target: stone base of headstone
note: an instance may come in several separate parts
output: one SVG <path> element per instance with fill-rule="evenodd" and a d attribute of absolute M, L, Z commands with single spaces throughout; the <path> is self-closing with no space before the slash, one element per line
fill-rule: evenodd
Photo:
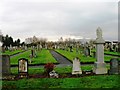
<path fill-rule="evenodd" d="M 105 63 L 101 63 L 97 62 L 94 64 L 93 73 L 98 74 L 107 74 L 107 70 L 106 65 Z"/>
<path fill-rule="evenodd" d="M 72 75 L 81 74 L 82 74 L 82 73 L 81 69 L 80 71 L 72 71 Z"/>
<path fill-rule="evenodd" d="M 109 74 L 119 74 L 119 73 L 118 69 L 114 68 L 113 68 L 109 70 Z"/>

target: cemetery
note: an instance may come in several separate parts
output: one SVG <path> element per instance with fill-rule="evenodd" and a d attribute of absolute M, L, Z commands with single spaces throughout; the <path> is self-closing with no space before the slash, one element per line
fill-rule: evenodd
<path fill-rule="evenodd" d="M 6 49 L 5 48 L 3 45 L 2 47 L 4 50 L 1 51 L 1 57 L 0 61 L 2 65 L 2 70 L 0 73 L 2 76 L 0 77 L 2 80 L 2 88 L 4 89 L 29 88 L 118 88 L 120 87 L 118 82 L 120 71 L 120 52 L 118 48 L 115 50 L 116 47 L 113 48 L 106 46 L 104 38 L 102 36 L 102 32 L 101 28 L 97 28 L 96 33 L 97 38 L 91 46 L 88 41 L 88 43 L 81 44 L 80 42 L 66 42 L 60 41 L 55 43 L 53 42 L 48 42 L 41 45 L 40 44 L 32 45 L 27 45 L 27 44 L 20 47 L 12 47 L 10 44 L 10 47 Z"/>

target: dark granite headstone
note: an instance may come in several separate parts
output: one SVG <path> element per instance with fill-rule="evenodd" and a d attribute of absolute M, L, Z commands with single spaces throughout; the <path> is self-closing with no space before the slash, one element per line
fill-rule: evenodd
<path fill-rule="evenodd" d="M 119 60 L 118 71 L 120 75 L 120 62 Z"/>
<path fill-rule="evenodd" d="M 110 61 L 110 72 L 108 73 L 113 74 L 118 74 L 119 72 L 118 73 L 119 69 L 118 70 L 119 66 L 119 62 L 117 58 L 112 58 Z"/>
<path fill-rule="evenodd" d="M 96 52 L 93 52 L 93 57 L 96 58 Z"/>
<path fill-rule="evenodd" d="M 1 57 L 0 55 L 1 59 L 0 57 L 0 64 L 2 61 L 2 75 L 9 75 L 11 73 L 10 70 L 10 56 L 8 55 L 2 55 Z"/>

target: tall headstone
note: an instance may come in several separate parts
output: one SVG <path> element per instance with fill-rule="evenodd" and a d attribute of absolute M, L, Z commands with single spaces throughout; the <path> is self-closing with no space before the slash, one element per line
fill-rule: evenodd
<path fill-rule="evenodd" d="M 119 72 L 119 63 L 118 59 L 114 58 L 113 57 L 110 61 L 110 72 L 108 73 L 113 74 L 118 74 Z"/>
<path fill-rule="evenodd" d="M 96 61 L 94 65 L 93 72 L 96 74 L 106 74 L 107 72 L 106 64 L 104 62 L 104 44 L 105 42 L 102 36 L 102 31 L 100 27 L 96 30 L 97 35 L 96 42 L 95 40 L 96 48 L 96 55 L 97 63 Z"/>
<path fill-rule="evenodd" d="M 10 56 L 8 55 L 0 55 L 0 63 L 3 65 L 1 65 L 2 67 L 2 75 L 4 76 L 5 75 L 9 75 L 11 73 L 10 70 Z M 1 63 L 1 62 L 2 62 L 3 63 Z M 1 72 L 0 71 L 0 73 L 1 73 Z"/>
<path fill-rule="evenodd" d="M 78 58 L 75 58 L 73 61 L 73 65 L 72 74 L 82 74 L 82 72 L 80 66 L 80 62 Z"/>

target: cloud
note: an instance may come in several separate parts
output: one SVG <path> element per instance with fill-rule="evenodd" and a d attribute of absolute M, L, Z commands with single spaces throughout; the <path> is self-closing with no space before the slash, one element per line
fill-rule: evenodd
<path fill-rule="evenodd" d="M 1 0 L 0 3 L 1 3 L 0 7 L 3 9 L 0 9 L 0 29 L 2 30 L 3 34 L 8 34 L 16 38 L 20 38 L 23 40 L 28 37 L 30 37 L 34 35 L 41 37 L 46 37 L 50 39 L 55 39 L 62 36 L 72 35 L 77 37 L 78 36 L 88 38 L 95 38 L 96 36 L 96 28 L 100 26 L 103 30 L 103 34 L 106 40 L 107 39 L 113 40 L 118 38 L 117 17 L 118 14 L 117 9 L 118 8 L 117 4 L 118 3 L 113 0 L 113 2 L 94 2 L 96 1 L 90 2 L 81 2 L 77 0 L 73 1 L 74 0 L 55 1 L 57 0 L 44 0 L 46 1 L 40 0 Z"/>

